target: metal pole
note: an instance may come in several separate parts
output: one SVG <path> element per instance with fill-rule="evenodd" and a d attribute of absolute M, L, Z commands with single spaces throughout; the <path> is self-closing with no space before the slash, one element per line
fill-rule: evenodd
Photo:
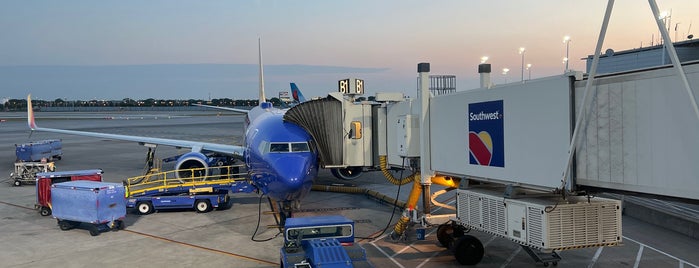
<path fill-rule="evenodd" d="M 569 69 L 569 46 L 570 40 L 567 40 L 566 43 L 566 56 L 565 71 L 567 72 Z"/>
<path fill-rule="evenodd" d="M 420 87 L 420 101 L 421 105 L 420 120 L 420 168 L 421 182 L 425 196 L 429 196 L 431 194 L 430 189 L 431 179 L 434 174 L 431 168 L 431 163 L 430 132 L 429 102 L 430 100 L 429 83 L 429 79 L 430 67 L 429 63 L 418 63 L 418 72 L 421 80 Z M 423 199 L 423 212 L 426 217 L 430 215 L 431 211 L 429 200 Z"/>
<path fill-rule="evenodd" d="M 521 66 L 521 80 L 523 83 L 524 79 L 523 79 L 524 77 L 524 62 L 525 54 L 525 50 L 521 50 L 522 57 Z"/>
<path fill-rule="evenodd" d="M 609 0 L 608 3 L 600 33 L 593 58 L 593 60 L 588 77 L 580 110 L 578 113 L 576 122 L 568 152 L 568 159 L 563 171 L 562 181 L 563 181 L 567 189 L 572 189 L 573 180 L 568 175 L 577 144 L 579 143 L 579 136 L 580 128 L 586 116 L 586 109 L 589 95 L 596 74 L 602 47 L 606 33 L 614 3 L 614 0 Z"/>
<path fill-rule="evenodd" d="M 669 34 L 667 30 L 663 25 L 659 19 L 659 13 L 657 5 L 655 0 L 649 0 L 649 3 L 654 16 L 654 19 L 658 25 L 667 50 L 670 55 L 670 58 L 673 64 L 675 69 L 680 77 L 688 94 L 690 98 L 690 103 L 692 104 L 695 114 L 699 121 L 699 108 L 697 104 L 697 100 L 692 90 L 682 66 L 680 62 L 673 44 L 670 39 Z"/>

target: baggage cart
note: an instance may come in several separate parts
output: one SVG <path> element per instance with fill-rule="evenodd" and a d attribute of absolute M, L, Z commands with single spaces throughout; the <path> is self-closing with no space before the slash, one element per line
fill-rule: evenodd
<path fill-rule="evenodd" d="M 25 162 L 37 162 L 45 159 L 49 162 L 54 159 L 60 160 L 62 157 L 62 141 L 58 139 L 50 140 L 35 141 L 27 143 L 21 144 L 16 144 L 16 162 L 24 161 Z"/>
<path fill-rule="evenodd" d="M 31 184 L 35 183 L 36 179 L 36 174 L 43 172 L 51 172 L 55 170 L 55 164 L 52 162 L 15 162 L 14 165 L 14 171 L 10 173 L 10 182 L 15 186 L 20 186 L 24 184 Z"/>
<path fill-rule="evenodd" d="M 82 180 L 102 182 L 102 175 L 103 171 L 100 169 L 91 169 L 89 170 L 80 170 L 56 172 L 44 172 L 36 174 L 36 190 L 37 202 L 34 207 L 39 210 L 40 215 L 45 216 L 51 215 L 52 211 L 51 196 L 51 185 L 64 182 Z"/>
<path fill-rule="evenodd" d="M 92 236 L 98 236 L 102 231 L 123 229 L 123 221 L 126 215 L 126 210 L 125 187 L 119 183 L 114 183 L 90 181 L 70 181 L 68 182 L 58 183 L 51 185 L 51 190 L 53 210 L 53 217 L 57 219 L 57 222 L 60 229 L 66 231 L 77 227 L 81 227 L 88 230 Z"/>

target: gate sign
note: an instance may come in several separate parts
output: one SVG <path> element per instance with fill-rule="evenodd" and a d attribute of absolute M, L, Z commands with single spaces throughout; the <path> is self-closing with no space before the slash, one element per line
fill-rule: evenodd
<path fill-rule="evenodd" d="M 356 95 L 362 95 L 364 91 L 364 81 L 360 79 L 352 78 L 347 78 L 349 79 L 339 80 L 338 85 L 338 91 L 343 94 Z"/>
<path fill-rule="evenodd" d="M 468 135 L 469 153 L 469 163 L 475 165 L 499 167 L 504 167 L 504 137 L 503 100 L 492 101 L 476 103 L 470 103 L 468 106 L 468 121 L 469 131 Z"/>

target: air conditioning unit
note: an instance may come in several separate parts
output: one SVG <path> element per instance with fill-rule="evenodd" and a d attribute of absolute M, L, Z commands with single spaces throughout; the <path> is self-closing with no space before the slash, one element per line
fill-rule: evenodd
<path fill-rule="evenodd" d="M 622 241 L 621 208 L 621 201 L 597 197 L 589 199 L 583 196 L 569 196 L 565 200 L 557 196 L 535 197 L 503 198 L 503 192 L 477 188 L 475 189 L 457 189 L 457 214 L 456 221 L 461 225 L 510 239 L 517 243 L 544 251 L 553 250 L 564 250 L 591 247 L 619 245 Z"/>

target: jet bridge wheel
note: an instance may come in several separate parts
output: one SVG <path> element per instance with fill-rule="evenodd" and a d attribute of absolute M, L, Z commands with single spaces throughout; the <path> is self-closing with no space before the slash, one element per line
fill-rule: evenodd
<path fill-rule="evenodd" d="M 451 224 L 447 223 L 440 225 L 439 226 L 437 230 L 437 237 L 440 244 L 444 247 L 448 247 L 450 242 L 454 239 L 453 236 L 454 230 Z"/>
<path fill-rule="evenodd" d="M 363 169 L 362 167 L 349 167 L 345 168 L 335 168 L 331 169 L 331 172 L 333 176 L 339 179 L 346 180 L 354 180 L 360 177 L 362 173 Z"/>
<path fill-rule="evenodd" d="M 482 259 L 484 255 L 484 248 L 481 242 L 476 237 L 469 235 L 465 235 L 454 241 L 454 245 L 453 249 L 454 255 L 458 262 L 463 265 L 474 265 L 479 263 Z"/>
<path fill-rule="evenodd" d="M 195 202 L 195 208 L 198 213 L 204 213 L 209 212 L 212 208 L 212 207 L 209 201 L 204 199 L 200 199 Z"/>

